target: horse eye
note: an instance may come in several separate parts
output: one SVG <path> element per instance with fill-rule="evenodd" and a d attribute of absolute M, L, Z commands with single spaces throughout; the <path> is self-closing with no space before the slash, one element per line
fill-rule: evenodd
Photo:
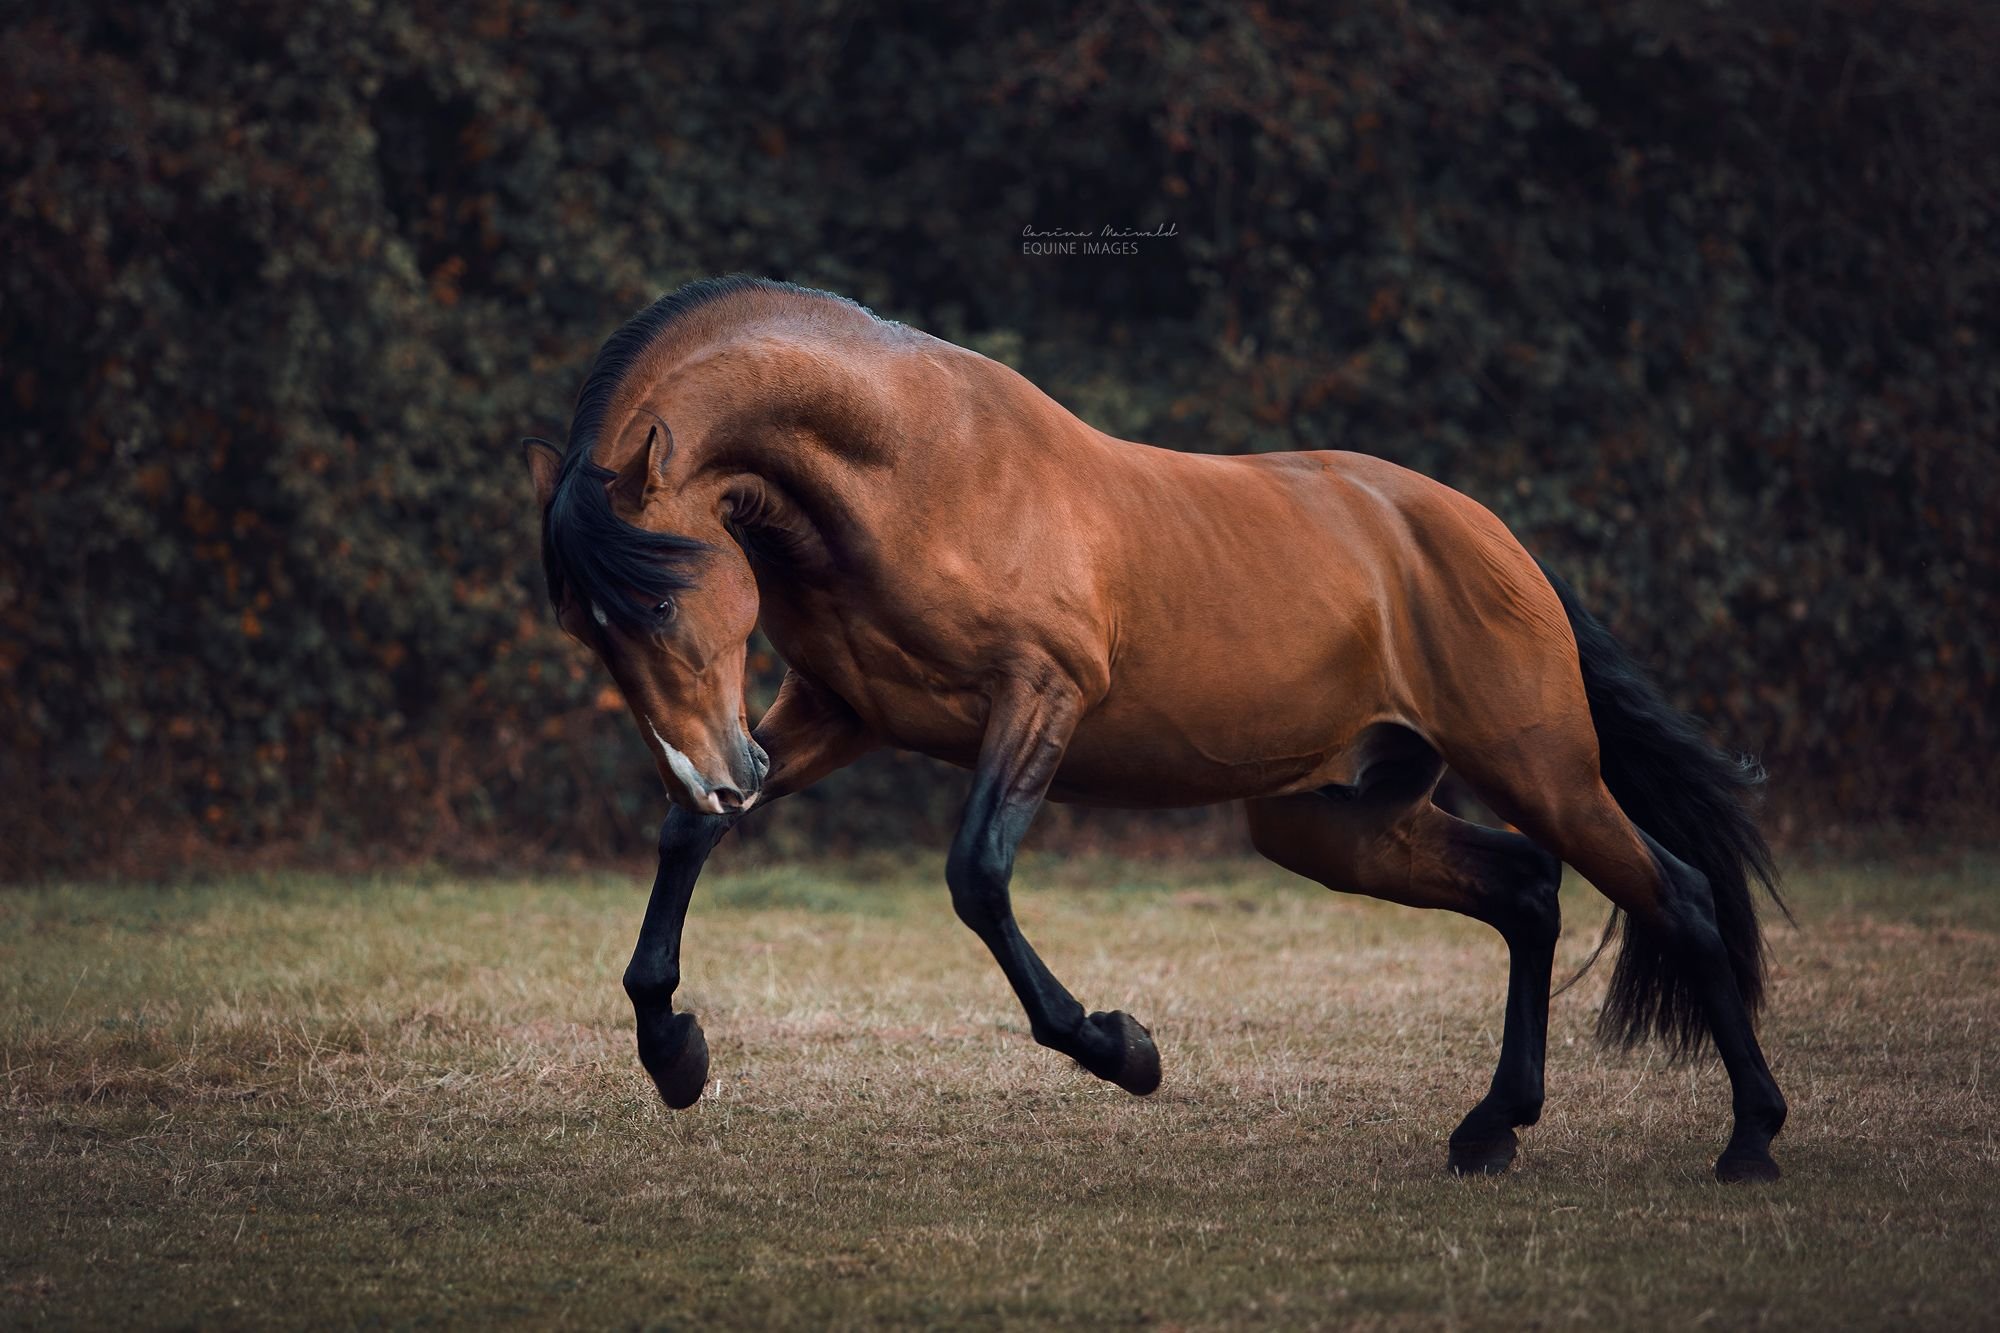
<path fill-rule="evenodd" d="M 653 608 L 655 617 L 663 622 L 671 621 L 677 613 L 677 608 L 673 600 L 662 600 Z"/>

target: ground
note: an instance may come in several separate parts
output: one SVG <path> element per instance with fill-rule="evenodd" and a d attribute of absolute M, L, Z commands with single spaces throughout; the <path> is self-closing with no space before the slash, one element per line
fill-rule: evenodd
<path fill-rule="evenodd" d="M 1719 1069 L 1599 1052 L 1587 1036 L 1606 967 L 1555 1002 L 1547 1113 L 1505 1178 L 1459 1182 L 1443 1173 L 1446 1134 L 1482 1091 L 1497 1049 L 1505 955 L 1469 922 L 1336 896 L 1247 861 L 1181 865 L 1031 858 L 1019 875 L 1021 919 L 1055 969 L 1092 1007 L 1126 1008 L 1154 1027 L 1167 1069 L 1163 1089 L 1139 1101 L 1033 1045 L 996 967 L 952 916 L 934 859 L 712 872 L 687 931 L 685 1000 L 705 1021 L 716 1081 L 693 1111 L 664 1110 L 635 1062 L 618 980 L 645 889 L 626 876 L 520 883 L 270 877 L 191 887 L 70 886 L 0 891 L 1 1323 L 35 1326 L 584 1326 L 1664 1327 L 1991 1326 L 2000 1307 L 2000 1156 L 1993 1086 L 2000 1067 L 2000 858 L 1941 856 L 1926 864 L 1807 864 L 1790 875 L 1803 930 L 1775 929 L 1775 1002 L 1764 1035 L 1792 1107 L 1776 1187 L 1722 1188 L 1709 1177 L 1730 1103 Z M 1568 885 L 1563 963 L 1585 956 L 1603 916 L 1601 899 Z"/>

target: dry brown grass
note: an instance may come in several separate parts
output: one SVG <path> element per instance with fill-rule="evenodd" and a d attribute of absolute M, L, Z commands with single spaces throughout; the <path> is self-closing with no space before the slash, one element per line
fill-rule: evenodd
<path fill-rule="evenodd" d="M 1506 1179 L 1461 1183 L 1443 1175 L 1443 1139 L 1491 1072 L 1505 972 L 1499 944 L 1470 923 L 1325 894 L 1256 865 L 1030 861 L 1021 872 L 1023 920 L 1053 965 L 1092 1006 L 1129 1008 L 1156 1028 L 1168 1071 L 1160 1094 L 1136 1101 L 1034 1046 L 996 968 L 953 918 L 932 864 L 721 872 L 705 880 L 688 933 L 686 1001 L 704 1017 L 720 1083 L 693 1112 L 664 1111 L 635 1065 L 618 980 L 644 888 L 614 879 L 513 884 L 271 878 L 190 889 L 71 887 L 0 895 L 0 1024 L 6 1117 L 0 1321 L 33 1325 L 1040 1326 L 1990 1326 L 1997 1316 L 1995 1070 L 2000 1058 L 2000 862 L 1975 858 L 1918 870 L 1863 865 L 1794 873 L 1805 933 L 1777 932 L 1776 1005 L 1766 1035 L 1793 1107 L 1778 1187 L 1726 1190 L 1707 1177 L 1729 1110 L 1720 1072 L 1598 1053 L 1586 1038 L 1600 976 L 1556 1003 L 1548 1113 Z M 1588 951 L 1601 903 L 1572 886 L 1565 963 Z"/>

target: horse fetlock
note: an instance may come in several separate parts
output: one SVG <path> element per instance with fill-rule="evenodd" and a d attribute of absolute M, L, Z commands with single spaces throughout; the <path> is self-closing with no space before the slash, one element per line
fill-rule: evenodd
<path fill-rule="evenodd" d="M 680 979 L 678 969 L 670 967 L 641 969 L 629 966 L 623 977 L 623 987 L 636 1011 L 643 1012 L 659 1011 L 663 1013 L 669 1010 Z"/>
<path fill-rule="evenodd" d="M 1081 1020 L 1076 1027 L 1065 1031 L 1031 1018 L 1029 1027 L 1031 1038 L 1039 1045 L 1071 1055 L 1088 1066 L 1088 1061 L 1081 1052 L 1090 1050 Z"/>
<path fill-rule="evenodd" d="M 1516 1109 L 1513 1103 L 1490 1094 L 1467 1113 L 1452 1133 L 1449 1141 L 1453 1144 L 1482 1142 L 1505 1135 L 1517 1124 Z"/>
<path fill-rule="evenodd" d="M 1746 1133 L 1761 1136 L 1766 1143 L 1782 1130 L 1788 1115 L 1788 1107 L 1782 1095 L 1772 1088 L 1770 1099 L 1751 1102 L 1738 1102 L 1732 1107 L 1735 1126 L 1734 1133 L 1737 1138 L 1746 1137 Z"/>
<path fill-rule="evenodd" d="M 1787 1108 L 1783 1098 L 1773 1086 L 1767 1096 L 1737 1099 L 1734 1105 L 1734 1122 L 1729 1142 L 1714 1168 L 1716 1178 L 1724 1183 L 1754 1183 L 1776 1181 L 1782 1174 L 1769 1150 L 1770 1143 L 1785 1123 Z"/>

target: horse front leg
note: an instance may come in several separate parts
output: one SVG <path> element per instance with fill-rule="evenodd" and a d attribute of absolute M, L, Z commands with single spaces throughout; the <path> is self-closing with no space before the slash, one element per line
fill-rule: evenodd
<path fill-rule="evenodd" d="M 1010 880 L 1018 845 L 1043 801 L 1081 711 L 1076 696 L 1057 685 L 1030 689 L 1011 685 L 993 700 L 971 794 L 947 862 L 947 878 L 955 911 L 991 951 L 1023 1007 L 1035 1041 L 1072 1057 L 1090 1072 L 1139 1096 L 1153 1092 L 1161 1081 L 1160 1059 L 1149 1030 L 1123 1011 L 1088 1013 L 1047 967 L 1020 931 L 1011 907 Z"/>
<path fill-rule="evenodd" d="M 680 941 L 695 883 L 712 849 L 745 812 L 711 815 L 675 807 L 666 816 L 659 833 L 659 868 L 624 984 L 635 1013 L 639 1057 L 665 1104 L 678 1110 L 694 1105 L 706 1084 L 709 1064 L 705 1035 L 692 1013 L 674 1011 L 671 1002 L 680 980 Z M 795 673 L 788 673 L 772 706 L 753 732 L 754 741 L 772 760 L 754 804 L 760 806 L 801 789 L 875 747 L 875 739 L 839 699 Z"/>
<path fill-rule="evenodd" d="M 707 1080 L 708 1054 L 704 1033 L 692 1013 L 674 1013 L 671 1002 L 680 980 L 680 944 L 683 925 L 696 880 L 711 850 L 741 815 L 708 815 L 674 806 L 663 821 L 659 836 L 659 866 L 634 953 L 622 981 L 635 1010 L 639 1058 L 667 1106 L 680 1110 L 696 1103 Z"/>

